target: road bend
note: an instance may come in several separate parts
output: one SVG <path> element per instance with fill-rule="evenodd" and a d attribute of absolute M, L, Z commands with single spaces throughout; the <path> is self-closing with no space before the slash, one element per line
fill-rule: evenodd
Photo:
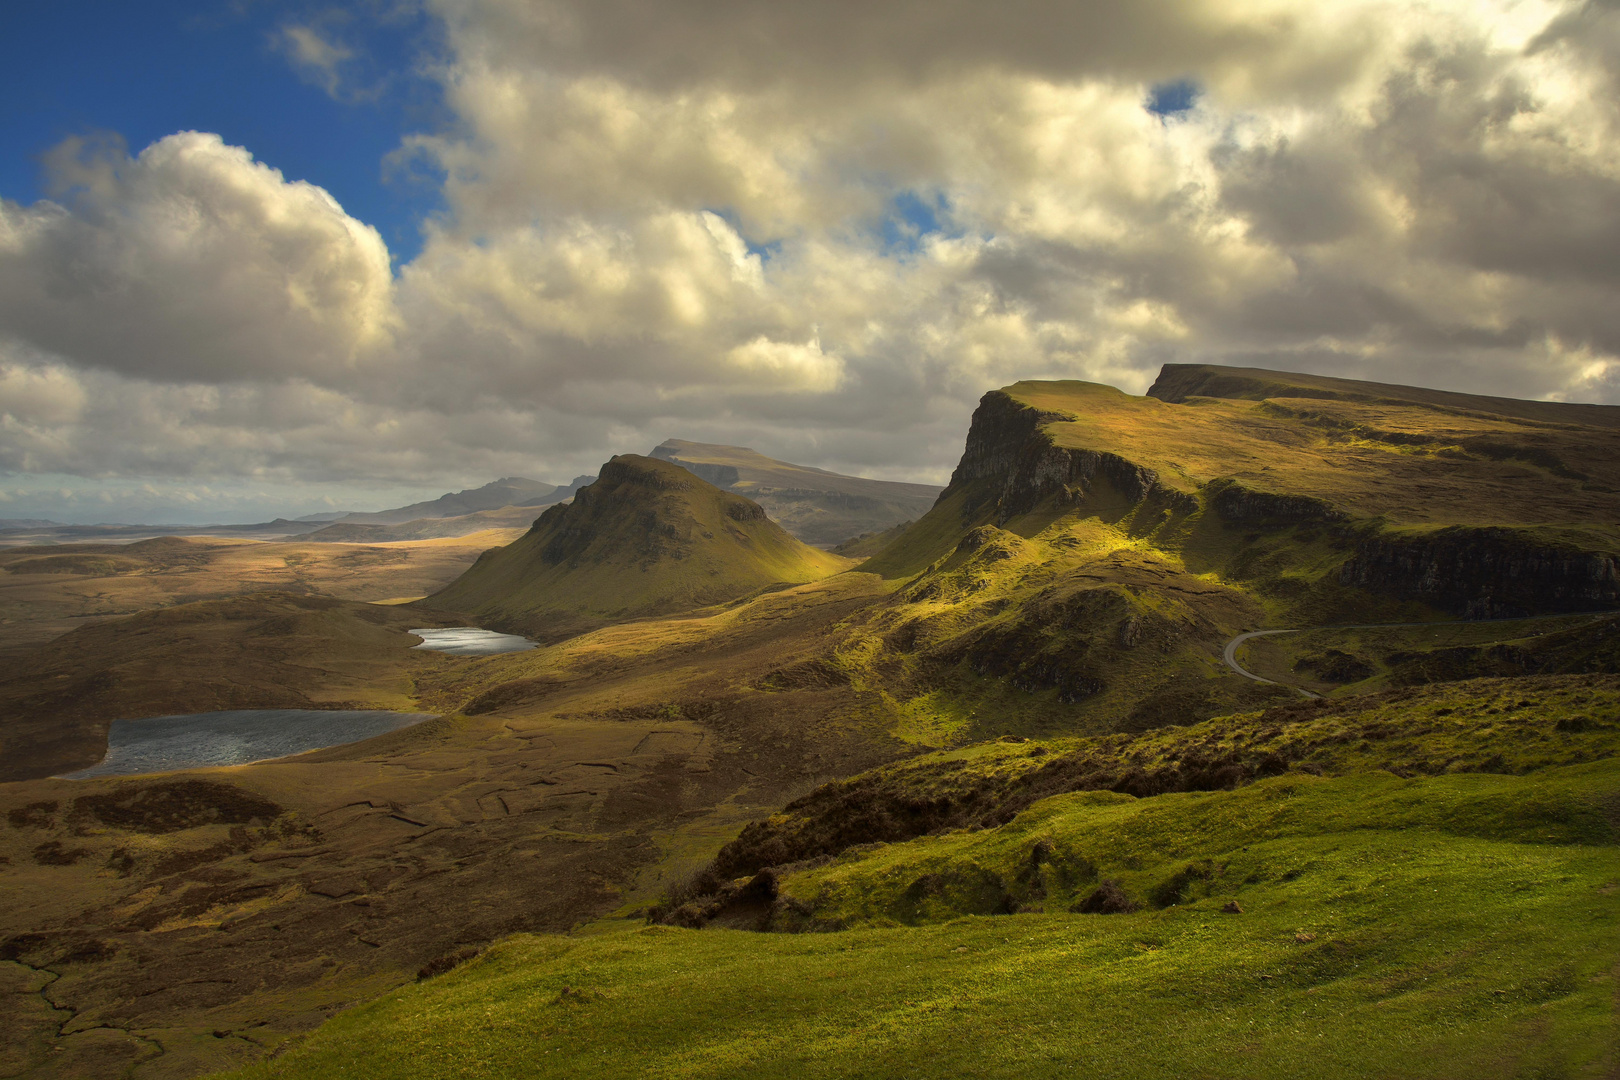
<path fill-rule="evenodd" d="M 1620 614 L 1620 609 L 1593 612 L 1579 612 L 1550 615 L 1476 620 L 1453 620 L 1437 622 L 1406 622 L 1398 623 L 1333 625 L 1303 628 L 1250 631 L 1238 635 L 1226 643 L 1223 654 L 1224 661 L 1229 668 L 1241 676 L 1261 684 L 1286 686 L 1309 699 L 1318 699 L 1323 696 L 1302 688 L 1281 683 L 1261 677 L 1242 666 L 1237 659 L 1238 650 L 1251 639 L 1265 636 L 1301 633 L 1318 630 L 1348 630 L 1432 627 L 1537 621 L 1547 619 L 1580 618 L 1597 618 Z"/>
<path fill-rule="evenodd" d="M 1242 666 L 1237 659 L 1237 650 L 1251 639 L 1265 636 L 1300 633 L 1312 628 L 1280 629 L 1246 632 L 1233 638 L 1225 645 L 1223 657 L 1227 666 L 1238 674 L 1255 682 L 1270 685 L 1286 685 L 1261 677 Z M 1299 687 L 1290 687 L 1309 699 L 1318 699 L 1321 695 Z"/>

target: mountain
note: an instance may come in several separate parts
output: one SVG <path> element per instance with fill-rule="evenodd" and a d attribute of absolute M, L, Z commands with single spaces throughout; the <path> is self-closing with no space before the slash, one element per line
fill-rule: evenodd
<path fill-rule="evenodd" d="M 505 478 L 485 486 L 406 507 L 369 514 L 344 514 L 300 538 L 318 542 L 375 543 L 461 537 L 489 529 L 527 528 L 534 522 L 538 508 L 571 499 L 577 489 L 595 481 L 595 476 L 581 476 L 561 487 L 515 478 Z M 460 507 L 489 503 L 498 504 L 470 512 L 457 512 Z M 505 497 L 519 501 L 502 502 Z"/>
<path fill-rule="evenodd" d="M 1618 619 L 1568 613 L 1614 607 L 1615 427 L 1603 408 L 1445 398 L 1417 389 L 1177 370 L 1144 398 L 1085 383 L 1023 382 L 985 395 L 941 500 L 856 572 L 760 596 L 707 617 L 638 624 L 446 674 L 464 713 L 417 761 L 366 775 L 366 783 L 443 784 L 440 800 L 405 817 L 440 831 L 401 840 L 491 890 L 537 879 L 555 849 L 599 853 L 627 834 L 662 861 L 603 886 L 595 917 L 571 909 L 552 935 L 457 927 L 456 945 L 387 997 L 337 1018 L 275 1060 L 277 1075 L 410 1077 L 455 1072 L 474 1028 L 480 1053 L 517 1073 L 615 1076 L 685 1072 L 887 1076 L 936 1076 L 1183 1075 L 1194 1060 L 1215 1076 L 1325 1076 L 1478 1076 L 1611 1074 L 1614 1060 L 1614 793 L 1620 781 Z M 632 819 L 793 733 L 805 769 L 788 802 L 748 786 L 648 838 Z M 1253 627 L 1323 627 L 1313 682 L 1325 699 L 1250 681 L 1222 663 L 1223 644 Z M 350 932 L 379 943 L 453 886 L 378 877 Z M 231 960 L 286 936 L 288 906 L 230 923 Z M 640 723 L 630 756 L 551 749 L 588 725 L 600 739 Z M 662 530 L 640 503 L 599 519 L 620 522 L 604 554 Z M 833 732 L 868 738 L 876 768 L 821 757 Z M 1415 678 L 1372 689 L 1323 644 Z M 482 771 L 523 764 L 521 779 L 442 780 L 447 763 L 475 755 Z M 643 772 L 663 785 L 626 792 L 640 748 L 681 747 Z M 352 855 L 327 895 L 364 887 L 370 868 Z M 18 942 L 33 967 L 68 950 L 56 940 Z M 1554 615 L 1526 623 L 1448 622 L 1469 615 Z M 500 904 L 471 905 L 458 881 L 454 910 L 469 922 Z M 1466 679 L 1475 653 L 1514 677 Z M 1349 641 L 1356 622 L 1420 623 Z M 510 847 L 477 841 L 513 820 Z M 162 949 L 227 937 L 171 934 Z M 85 964 L 86 976 L 112 980 L 117 964 Z M 556 509 L 537 525 L 567 536 Z M 1167 978 L 1198 993 L 1166 997 Z"/>
<path fill-rule="evenodd" d="M 505 477 L 476 488 L 446 494 L 436 499 L 384 511 L 350 513 L 335 520 L 353 524 L 398 524 L 419 519 L 457 517 L 481 511 L 494 510 L 513 505 L 539 506 L 568 496 L 554 497 L 559 490 L 557 486 L 520 477 Z"/>
<path fill-rule="evenodd" d="M 757 504 L 718 488 L 671 462 L 624 454 L 605 464 L 598 481 L 576 492 L 570 504 L 549 507 L 520 541 L 488 552 L 452 585 L 421 602 L 423 606 L 464 613 L 482 620 L 484 625 L 555 640 L 612 622 L 691 609 L 731 600 L 772 584 L 808 582 L 844 570 L 848 561 L 802 544 L 769 518 Z"/>
<path fill-rule="evenodd" d="M 278 518 L 270 522 L 235 525 L 131 525 L 127 524 L 67 525 L 41 520 L 0 519 L 0 546 L 136 541 L 162 536 L 203 536 L 265 540 L 292 538 L 332 542 L 376 542 L 457 537 L 493 528 L 528 527 L 536 511 L 498 513 L 509 508 L 538 508 L 568 499 L 580 487 L 596 479 L 583 475 L 561 487 L 519 477 L 504 478 L 479 487 L 398 508 L 375 512 L 331 512 L 309 515 L 293 520 Z"/>
<path fill-rule="evenodd" d="M 527 529 L 538 515 L 537 507 L 507 506 L 497 509 L 447 517 L 425 517 L 395 524 L 337 521 L 297 538 L 301 541 L 349 543 L 378 543 L 460 537 L 490 529 Z"/>
<path fill-rule="evenodd" d="M 1171 365 L 1144 398 L 1106 386 L 1075 382 L 1021 383 L 987 394 L 976 411 L 961 462 L 937 507 L 871 565 L 887 574 L 917 572 L 976 524 L 1002 525 L 1042 509 L 1111 520 L 1178 547 L 1193 539 L 1251 544 L 1289 530 L 1328 531 L 1352 544 L 1363 569 L 1385 548 L 1413 556 L 1400 588 L 1422 590 L 1424 558 L 1439 557 L 1449 542 L 1483 544 L 1502 573 L 1494 608 L 1527 610 L 1565 599 L 1574 605 L 1608 596 L 1601 567 L 1590 590 L 1567 581 L 1550 596 L 1523 594 L 1504 560 L 1535 549 L 1552 561 L 1532 573 L 1585 573 L 1557 562 L 1554 552 L 1605 551 L 1613 546 L 1620 517 L 1620 407 L 1513 401 L 1284 373 Z M 1433 582 L 1432 598 L 1445 604 L 1468 603 L 1462 578 Z"/>
<path fill-rule="evenodd" d="M 1574 424 L 1587 427 L 1620 428 L 1620 406 L 1523 400 L 1291 372 L 1201 364 L 1165 364 L 1148 395 L 1171 403 L 1184 403 L 1192 396 L 1259 401 L 1274 398 L 1312 399 L 1377 404 L 1393 404 L 1424 407 L 1434 412 L 1472 413 L 1512 418 L 1537 424 Z"/>
<path fill-rule="evenodd" d="M 968 696 L 980 738 L 1009 723 L 1028 734 L 1098 724 L 1128 729 L 1208 717 L 1263 702 L 1276 688 L 1218 678 L 1224 642 L 1246 629 L 1541 615 L 1620 608 L 1620 408 L 1511 401 L 1275 372 L 1173 366 L 1145 397 L 1082 382 L 1023 382 L 986 394 L 973 418 L 961 461 L 935 508 L 860 567 L 902 584 L 866 629 L 868 665 L 895 694 Z M 1366 678 L 1390 667 L 1368 653 Z M 1360 667 L 1342 664 L 1345 685 Z"/>
<path fill-rule="evenodd" d="M 828 549 L 859 535 L 884 531 L 904 521 L 916 520 L 930 509 L 942 489 L 935 486 L 884 481 L 843 475 L 771 459 L 751 449 L 670 439 L 655 448 L 650 456 L 675 463 L 718 487 L 747 497 L 765 508 L 767 514 L 803 542 Z"/>

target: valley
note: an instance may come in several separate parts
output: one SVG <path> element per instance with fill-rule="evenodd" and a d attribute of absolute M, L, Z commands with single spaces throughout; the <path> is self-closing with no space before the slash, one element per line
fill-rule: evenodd
<path fill-rule="evenodd" d="M 522 531 L 390 543 L 180 541 L 0 552 L 3 615 L 20 629 L 0 683 L 0 967 L 5 1076 L 593 1076 L 907 1076 L 923 1053 L 946 1075 L 1293 1076 L 1306 1056 L 1319 1076 L 1608 1076 L 1615 1067 L 1619 815 L 1620 409 L 1486 398 L 1261 370 L 1169 365 L 1146 397 L 1081 382 L 1022 382 L 984 395 L 948 487 L 810 539 L 828 519 L 753 452 L 671 440 L 648 457 L 624 454 Z M 435 718 L 360 742 L 257 764 L 75 781 L 54 778 L 99 760 L 113 719 L 246 708 L 391 709 Z M 476 627 L 529 636 L 537 648 L 485 656 L 424 652 L 410 629 Z"/>

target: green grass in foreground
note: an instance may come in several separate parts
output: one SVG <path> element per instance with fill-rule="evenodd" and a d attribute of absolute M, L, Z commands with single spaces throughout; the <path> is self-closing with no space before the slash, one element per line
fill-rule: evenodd
<path fill-rule="evenodd" d="M 1608 1077 L 1618 1062 L 1615 973 L 1620 951 L 1620 881 L 1613 818 L 1620 766 L 1611 760 L 1541 770 L 1530 775 L 1278 777 L 1232 792 L 1167 795 L 1138 800 L 1102 792 L 1048 798 L 1004 827 L 855 851 L 838 863 L 787 878 L 786 890 L 870 923 L 893 920 L 893 904 L 923 872 L 986 870 L 1011 880 L 1039 840 L 1051 841 L 1050 878 L 1067 859 L 1071 885 L 1047 890 L 1048 913 L 952 918 L 806 935 L 631 927 L 594 936 L 510 938 L 462 969 L 342 1014 L 281 1058 L 232 1074 L 241 1077 L 976 1077 Z M 1116 876 L 1139 895 L 1193 861 L 1210 868 L 1171 906 L 1112 916 L 1062 912 L 1089 872 Z M 1221 912 L 1234 897 L 1244 912 Z"/>

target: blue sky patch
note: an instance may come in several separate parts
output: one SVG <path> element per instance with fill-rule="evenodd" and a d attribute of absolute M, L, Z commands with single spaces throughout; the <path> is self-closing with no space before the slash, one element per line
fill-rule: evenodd
<path fill-rule="evenodd" d="M 944 232 L 940 219 L 949 213 L 948 203 L 942 194 L 936 193 L 926 196 L 913 190 L 905 190 L 891 197 L 888 212 L 881 221 L 878 232 L 886 252 L 916 253 L 927 235 Z"/>
<path fill-rule="evenodd" d="M 1145 107 L 1150 112 L 1161 117 L 1168 117 L 1189 111 L 1194 107 L 1200 94 L 1200 87 L 1188 78 L 1155 84 L 1151 87 Z"/>
<path fill-rule="evenodd" d="M 308 181 L 328 190 L 351 216 L 378 228 L 398 264 L 410 261 L 421 248 L 420 220 L 443 208 L 438 178 L 407 168 L 385 179 L 383 160 L 409 131 L 440 130 L 449 122 L 438 85 L 417 73 L 419 57 L 437 48 L 436 26 L 422 15 L 367 17 L 296 4 L 244 4 L 230 0 L 145 0 L 141 3 L 108 3 L 103 0 L 54 0 L 50 3 L 10 5 L 0 43 L 0 111 L 4 134 L 0 149 L 0 196 L 26 204 L 46 196 L 38 157 L 67 136 L 112 132 L 124 139 L 133 155 L 162 137 L 187 129 L 217 133 L 290 179 Z M 337 47 L 336 81 L 293 59 L 288 28 L 310 28 Z"/>

